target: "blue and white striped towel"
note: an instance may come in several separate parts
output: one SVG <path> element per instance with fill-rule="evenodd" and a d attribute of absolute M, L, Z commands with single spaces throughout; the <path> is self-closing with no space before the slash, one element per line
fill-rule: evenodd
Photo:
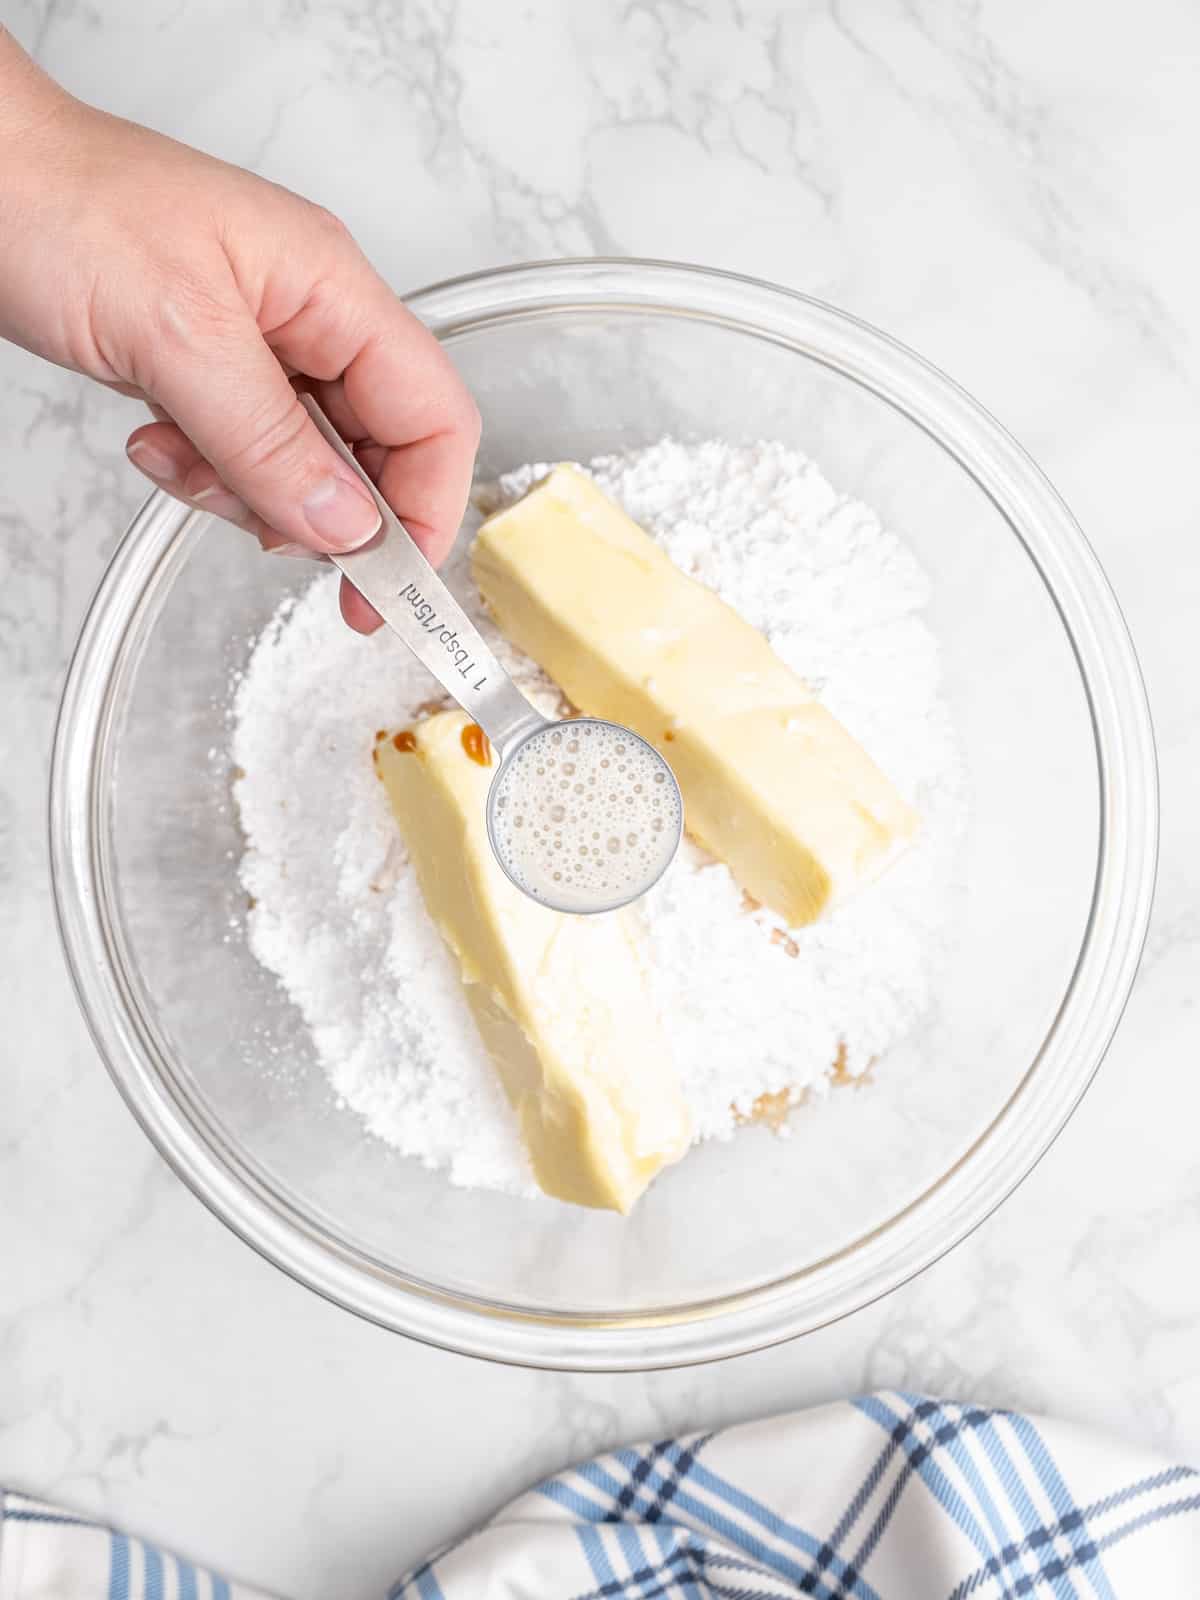
<path fill-rule="evenodd" d="M 0 1600 L 270 1600 L 261 1591 L 233 1583 L 218 1574 L 94 1520 L 20 1494 L 0 1489 Z"/>
<path fill-rule="evenodd" d="M 396 1584 L 390 1600 L 757 1600 L 806 1595 L 819 1600 L 1003 1600 L 1023 1596 L 1086 1600 L 1194 1600 L 1200 1593 L 1200 1477 L 1069 1425 L 895 1393 L 881 1393 L 789 1416 L 616 1451 L 544 1481 L 462 1542 L 437 1555 Z M 253 1600 L 254 1592 L 203 1574 L 136 1541 L 9 1495 L 0 1522 L 0 1600 Z"/>

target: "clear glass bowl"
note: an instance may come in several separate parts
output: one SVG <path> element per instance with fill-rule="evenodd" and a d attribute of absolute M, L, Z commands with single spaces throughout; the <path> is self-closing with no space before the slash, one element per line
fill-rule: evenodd
<path fill-rule="evenodd" d="M 241 536 L 154 494 L 133 522 L 88 615 L 65 688 L 53 760 L 51 830 L 55 893 L 67 958 L 97 1045 L 136 1117 L 183 1180 L 244 1239 L 296 1278 L 353 1311 L 420 1339 L 476 1355 L 549 1367 L 632 1369 L 717 1358 L 785 1339 L 855 1310 L 927 1265 L 992 1211 L 1050 1145 L 1095 1072 L 1129 993 L 1148 920 L 1156 845 L 1156 777 L 1150 720 L 1134 651 L 1102 572 L 1063 503 L 1021 448 L 956 385 L 888 337 L 821 303 L 748 279 L 667 264 L 595 261 L 539 264 L 461 279 L 420 292 L 411 303 L 449 348 L 483 409 L 482 476 L 531 459 L 581 458 L 671 435 L 783 440 L 814 456 L 838 487 L 867 501 L 913 545 L 935 582 L 932 620 L 942 640 L 947 687 L 969 765 L 973 811 L 953 953 L 926 1026 L 878 1065 L 874 1087 L 803 1110 L 786 1142 L 758 1128 L 696 1152 L 657 1183 L 630 1220 L 458 1189 L 364 1136 L 358 1118 L 334 1104 L 296 1016 L 239 935 L 238 835 L 225 750 L 229 676 L 285 591 L 311 576 L 298 564 L 254 560 Z"/>

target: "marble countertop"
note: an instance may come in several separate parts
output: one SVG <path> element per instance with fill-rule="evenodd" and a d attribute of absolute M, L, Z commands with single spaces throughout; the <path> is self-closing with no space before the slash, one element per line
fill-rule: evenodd
<path fill-rule="evenodd" d="M 1190 191 L 1199 120 L 1200 11 L 1166 0 L 1119 8 L 1071 0 L 829 0 L 787 5 L 759 0 L 591 0 L 260 0 L 8 0 L 4 20 L 74 92 L 290 184 L 337 210 L 398 287 L 521 258 L 600 252 L 690 259 L 798 285 L 885 327 L 952 372 L 1017 433 L 1055 480 L 1091 537 L 1127 611 L 1155 706 L 1164 791 L 1162 872 L 1149 952 L 1119 1036 L 1084 1106 L 1038 1170 L 990 1222 L 940 1264 L 878 1305 L 813 1337 L 717 1368 L 648 1376 L 582 1377 L 502 1370 L 419 1347 L 359 1322 L 293 1284 L 239 1243 L 169 1175 L 125 1111 L 91 1047 L 68 987 L 53 928 L 43 821 L 47 750 L 64 665 L 89 595 L 143 489 L 121 453 L 132 415 L 125 402 L 0 347 L 0 664 L 5 692 L 0 727 L 0 963 L 6 990 L 0 1137 L 0 1481 L 93 1509 L 299 1600 L 380 1597 L 396 1572 L 543 1472 L 616 1439 L 764 1413 L 884 1383 L 1061 1413 L 1200 1461 L 1200 1009 L 1200 675 L 1196 672 L 1200 224 Z"/>

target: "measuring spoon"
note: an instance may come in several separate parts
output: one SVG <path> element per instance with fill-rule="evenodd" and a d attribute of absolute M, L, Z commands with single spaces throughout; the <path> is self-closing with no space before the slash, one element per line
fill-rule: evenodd
<path fill-rule="evenodd" d="M 601 718 L 547 719 L 524 698 L 311 395 L 299 396 L 322 435 L 370 491 L 382 516 L 381 530 L 369 544 L 353 552 L 329 557 L 458 704 L 484 731 L 500 758 L 488 792 L 486 820 L 490 844 L 502 870 L 525 894 L 554 910 L 582 914 L 612 910 L 638 899 L 656 883 L 675 856 L 682 834 L 683 808 L 679 787 L 668 764 L 652 745 L 628 728 Z"/>

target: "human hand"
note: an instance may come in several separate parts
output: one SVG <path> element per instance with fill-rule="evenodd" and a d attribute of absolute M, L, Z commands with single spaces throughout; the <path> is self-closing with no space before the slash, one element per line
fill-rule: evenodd
<path fill-rule="evenodd" d="M 275 554 L 319 554 L 357 548 L 378 530 L 379 512 L 360 482 L 323 440 L 297 399 L 294 384 L 310 388 L 416 541 L 435 564 L 450 548 L 464 509 L 479 432 L 478 411 L 441 347 L 377 275 L 341 224 L 326 212 L 283 188 L 76 101 L 39 72 L 0 28 L 0 334 L 57 363 L 148 403 L 157 420 L 135 429 L 126 446 L 131 461 L 155 484 L 182 501 L 238 524 Z M 362 632 L 379 625 L 378 615 L 343 581 L 342 615 Z"/>

